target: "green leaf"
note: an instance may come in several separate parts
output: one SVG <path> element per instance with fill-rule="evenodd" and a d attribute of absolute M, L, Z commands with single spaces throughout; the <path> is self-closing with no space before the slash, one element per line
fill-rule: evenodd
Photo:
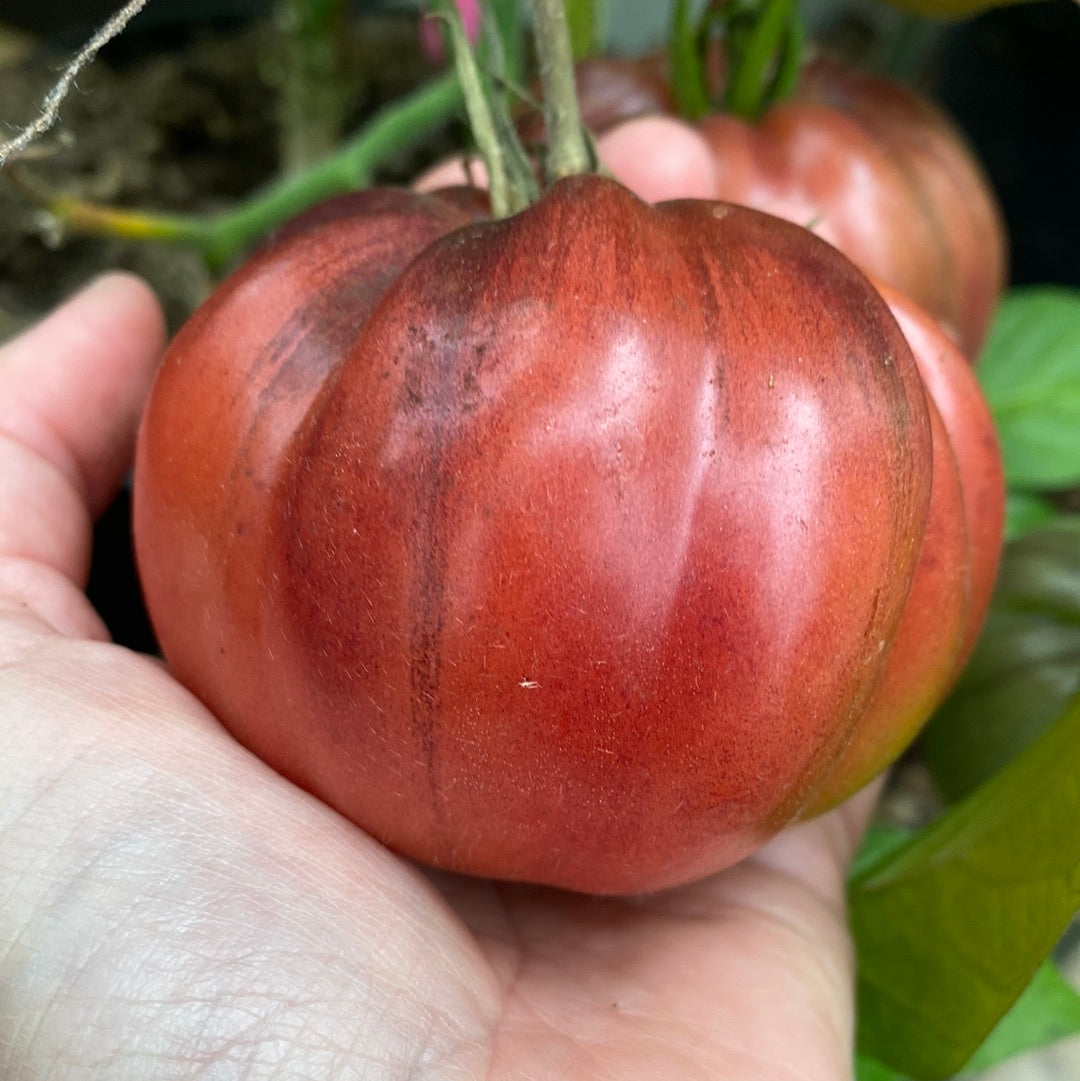
<path fill-rule="evenodd" d="M 967 1077 L 990 1068 L 1017 1055 L 1046 1046 L 1054 1042 L 1080 1033 L 1080 993 L 1067 981 L 1053 962 L 1048 961 L 1041 966 L 1011 1009 L 1001 1020 L 968 1062 L 960 1076 Z M 856 1081 L 908 1081 L 907 1077 L 878 1061 L 863 1055 L 856 1055 Z"/>
<path fill-rule="evenodd" d="M 602 0 L 566 0 L 566 11 L 570 31 L 573 54 L 576 59 L 591 56 L 601 51 L 604 36 L 603 27 L 606 3 Z"/>
<path fill-rule="evenodd" d="M 913 831 L 902 827 L 873 823 L 867 830 L 862 843 L 852 863 L 849 877 L 854 878 L 862 874 L 894 852 L 913 837 Z"/>
<path fill-rule="evenodd" d="M 908 1081 L 904 1076 L 879 1062 L 863 1055 L 856 1055 L 855 1068 L 856 1081 Z"/>
<path fill-rule="evenodd" d="M 858 997 L 860 1053 L 917 1079 L 945 1079 L 960 1070 L 1027 985 L 1080 906 L 1080 698 L 1076 698 L 1039 739 L 987 783 L 890 856 L 853 879 L 850 889 L 851 921 L 859 956 Z"/>
<path fill-rule="evenodd" d="M 1080 1034 L 1080 994 L 1066 979 L 1052 962 L 1047 962 L 1038 969 L 1033 979 L 1009 1012 L 995 1028 L 968 1063 L 965 1074 L 986 1069 L 1018 1054 L 1045 1046 L 1058 1040 Z"/>
<path fill-rule="evenodd" d="M 709 113 L 710 105 L 706 78 L 699 46 L 699 26 L 690 0 L 675 0 L 668 38 L 668 64 L 671 74 L 671 86 L 679 115 L 689 121 L 698 120 Z"/>
<path fill-rule="evenodd" d="M 1009 762 L 1056 718 L 1080 688 L 1080 516 L 1070 514 L 1012 541 L 1006 548 L 992 608 L 975 651 L 955 689 L 924 731 L 920 745 L 941 792 L 950 800 L 960 799 Z"/>
<path fill-rule="evenodd" d="M 525 52 L 526 38 L 523 8 L 524 0 L 482 0 L 482 9 L 485 20 L 490 19 L 499 39 L 502 64 L 502 70 L 496 73 L 510 85 L 521 83 L 525 69 Z M 486 37 L 486 33 L 481 36 L 482 56 L 487 63 L 490 46 L 485 45 Z"/>
<path fill-rule="evenodd" d="M 1059 516 L 1060 512 L 1050 501 L 1034 493 L 1010 490 L 1007 494 L 1005 529 L 1006 539 L 1013 539 L 1032 529 L 1048 524 Z"/>
<path fill-rule="evenodd" d="M 1063 287 L 1032 287 L 1010 291 L 999 306 L 977 372 L 998 427 L 1009 487 L 1042 490 L 1065 488 L 1080 482 L 1080 291 Z"/>

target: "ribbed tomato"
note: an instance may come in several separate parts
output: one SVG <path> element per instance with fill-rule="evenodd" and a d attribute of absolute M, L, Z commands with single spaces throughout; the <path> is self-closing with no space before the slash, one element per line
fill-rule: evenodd
<path fill-rule="evenodd" d="M 743 207 L 691 200 L 650 206 L 613 181 L 591 176 L 559 181 L 533 207 L 505 220 L 468 224 L 473 212 L 434 196 L 371 193 L 284 233 L 230 278 L 180 332 L 164 360 L 140 432 L 135 479 L 135 533 L 146 598 L 169 665 L 245 745 L 398 852 L 444 868 L 603 893 L 648 891 L 693 879 L 738 861 L 823 793 L 875 694 L 903 622 L 931 508 L 933 418 L 912 353 L 885 301 L 849 260 L 808 231 Z"/>

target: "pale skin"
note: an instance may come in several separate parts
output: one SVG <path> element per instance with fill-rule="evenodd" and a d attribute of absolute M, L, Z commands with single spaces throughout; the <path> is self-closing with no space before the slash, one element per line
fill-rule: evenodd
<path fill-rule="evenodd" d="M 745 863 L 695 885 L 652 897 L 608 901 L 431 874 L 399 858 L 240 748 L 159 662 L 114 645 L 84 595 L 93 517 L 106 506 L 130 463 L 137 420 L 163 343 L 161 312 L 144 283 L 113 274 L 92 285 L 30 331 L 0 348 L 0 852 L 0 1076 L 21 1081 L 93 1081 L 350 1079 L 458 1081 L 843 1081 L 851 1076 L 854 960 L 845 921 L 844 878 L 874 796 L 870 791 L 820 819 L 788 829 Z"/>

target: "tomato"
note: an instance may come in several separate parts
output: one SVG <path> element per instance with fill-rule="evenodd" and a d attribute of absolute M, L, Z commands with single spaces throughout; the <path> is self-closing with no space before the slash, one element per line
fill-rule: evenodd
<path fill-rule="evenodd" d="M 1006 243 L 1002 215 L 986 177 L 958 130 L 939 110 L 910 90 L 820 56 L 805 66 L 792 99 L 769 110 L 757 124 L 721 113 L 704 119 L 697 127 L 714 160 L 711 195 L 773 213 L 811 229 L 845 253 L 868 274 L 907 295 L 946 326 L 969 357 L 976 357 L 1006 276 Z M 580 85 L 585 120 L 599 131 L 607 126 L 609 88 L 604 87 L 600 62 L 594 61 L 588 80 Z M 653 85 L 661 62 L 655 60 L 627 105 L 640 99 L 644 112 L 656 112 Z M 647 191 L 647 170 L 667 168 L 659 154 L 633 166 L 638 186 Z M 622 66 L 612 75 L 613 85 L 624 86 L 629 75 Z M 594 109 L 593 100 L 605 103 L 604 110 Z M 623 174 L 619 163 L 612 163 L 616 175 Z"/>
<path fill-rule="evenodd" d="M 742 207 L 693 200 L 650 206 L 613 181 L 592 176 L 562 180 L 529 209 L 506 220 L 465 225 L 471 212 L 433 196 L 367 194 L 344 213 L 288 231 L 234 274 L 180 332 L 166 355 L 141 427 L 135 473 L 135 539 L 147 602 L 169 666 L 249 749 L 398 852 L 452 870 L 602 893 L 649 891 L 694 879 L 740 860 L 803 810 L 823 788 L 875 692 L 903 618 L 931 505 L 931 417 L 913 354 L 884 300 L 849 260 L 806 230 Z"/>
<path fill-rule="evenodd" d="M 986 615 L 996 581 L 1004 531 L 1005 487 L 1001 455 L 993 419 L 970 365 L 941 327 L 912 301 L 886 286 L 878 286 L 912 348 L 927 393 L 934 447 L 930 505 L 915 576 L 881 679 L 856 725 L 850 741 L 806 814 L 814 814 L 836 805 L 864 785 L 904 751 L 948 693 L 970 655 Z"/>

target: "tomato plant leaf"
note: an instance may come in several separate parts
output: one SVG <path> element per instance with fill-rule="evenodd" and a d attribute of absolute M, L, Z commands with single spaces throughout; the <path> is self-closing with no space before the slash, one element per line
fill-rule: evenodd
<path fill-rule="evenodd" d="M 850 886 L 851 920 L 859 954 L 858 1002 L 860 1052 L 919 1080 L 945 1078 L 959 1071 L 1022 992 L 1080 905 L 1080 712 L 1078 697 L 1046 731 L 1006 768 L 891 855 L 854 878 Z"/>
<path fill-rule="evenodd" d="M 972 658 L 954 690 L 925 731 L 921 740 L 925 758 L 942 793 L 950 800 L 961 798 L 999 770 L 1044 730 L 1080 689 L 1080 516 L 1070 514 L 1012 541 L 1005 550 L 994 604 Z"/>
<path fill-rule="evenodd" d="M 1080 481 L 1080 291 L 1063 287 L 1032 287 L 1010 291 L 998 307 L 977 373 L 998 426 L 1009 487 L 1041 490 L 1067 487 Z"/>
<path fill-rule="evenodd" d="M 1055 964 L 1048 961 L 1037 970 L 1035 976 L 1012 1008 L 990 1034 L 968 1063 L 965 1073 L 986 1069 L 1016 1055 L 1080 1033 L 1080 993 L 1068 982 Z"/>
<path fill-rule="evenodd" d="M 867 830 L 862 843 L 853 861 L 850 871 L 850 877 L 857 877 L 890 855 L 913 836 L 913 830 L 905 828 L 873 822 Z"/>
<path fill-rule="evenodd" d="M 1052 503 L 1040 495 L 1031 492 L 1013 491 L 1007 493 L 1005 535 L 1007 539 L 1013 539 L 1032 529 L 1045 525 L 1054 520 L 1060 513 Z"/>
<path fill-rule="evenodd" d="M 909 1081 L 903 1075 L 888 1067 L 876 1060 L 863 1055 L 857 1055 L 855 1062 L 855 1073 L 856 1081 Z"/>
<path fill-rule="evenodd" d="M 1001 1020 L 968 1062 L 960 1076 L 967 1077 L 990 1068 L 1013 1057 L 1080 1033 L 1080 994 L 1065 978 L 1053 962 L 1047 961 L 1037 970 L 1034 977 L 1009 1011 Z M 908 1077 L 865 1055 L 857 1055 L 855 1065 L 856 1081 L 909 1081 Z"/>

